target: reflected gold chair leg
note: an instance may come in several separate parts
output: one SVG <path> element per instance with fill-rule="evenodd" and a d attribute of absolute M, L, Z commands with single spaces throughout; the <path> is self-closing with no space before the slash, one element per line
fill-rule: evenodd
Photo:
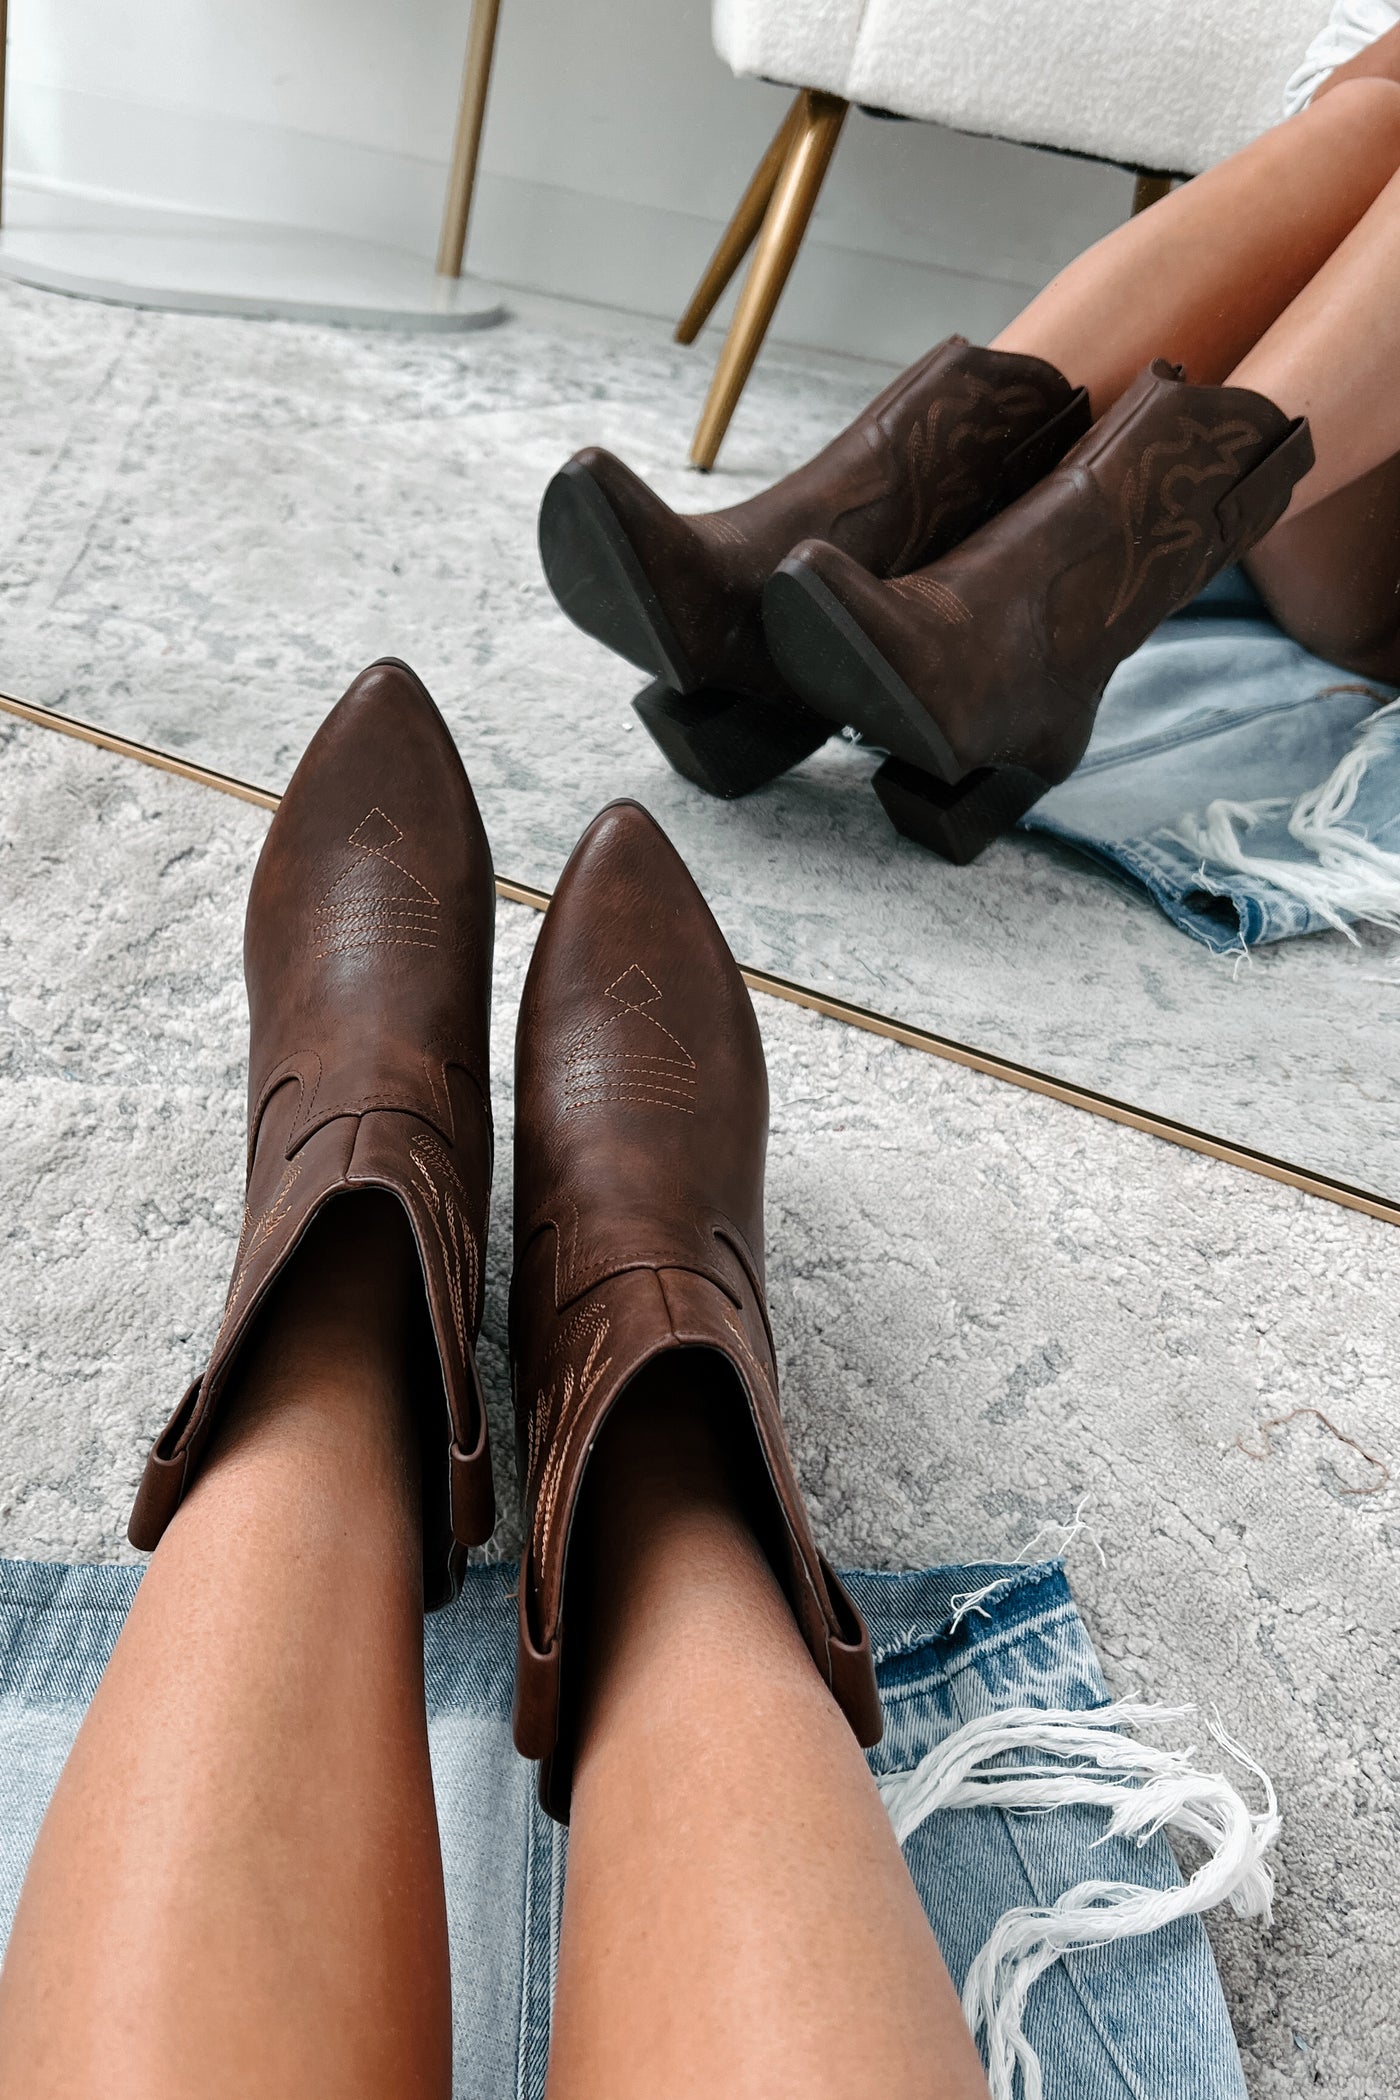
<path fill-rule="evenodd" d="M 850 105 L 826 92 L 807 91 L 785 162 L 766 213 L 754 253 L 712 380 L 691 448 L 691 463 L 704 472 L 712 467 L 795 260 Z"/>
<path fill-rule="evenodd" d="M 1171 192 L 1175 178 L 1169 174 L 1138 173 L 1135 182 L 1131 215 L 1136 216 Z"/>
<path fill-rule="evenodd" d="M 441 229 L 436 268 L 439 275 L 455 278 L 461 275 L 494 52 L 500 0 L 473 0 L 456 132 Z"/>
<path fill-rule="evenodd" d="M 806 103 L 805 89 L 794 98 L 742 197 L 711 258 L 696 289 L 675 330 L 675 340 L 683 345 L 693 342 L 728 285 L 758 233 L 800 123 Z"/>

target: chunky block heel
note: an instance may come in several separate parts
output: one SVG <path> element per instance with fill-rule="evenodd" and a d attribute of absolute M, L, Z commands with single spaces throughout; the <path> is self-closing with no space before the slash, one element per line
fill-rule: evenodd
<path fill-rule="evenodd" d="M 952 787 L 900 759 L 890 758 L 880 767 L 871 784 L 896 830 L 956 865 L 968 865 L 996 838 L 1008 830 L 1048 791 L 1051 784 L 1033 772 L 1013 766 L 979 768 Z"/>
<path fill-rule="evenodd" d="M 748 794 L 776 779 L 817 750 L 832 733 L 832 724 L 802 704 L 712 687 L 690 695 L 680 694 L 659 680 L 642 690 L 632 705 L 674 770 L 715 797 L 732 800 Z"/>

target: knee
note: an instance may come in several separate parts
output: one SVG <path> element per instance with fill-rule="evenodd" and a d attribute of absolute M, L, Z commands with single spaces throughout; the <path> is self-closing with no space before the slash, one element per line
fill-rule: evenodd
<path fill-rule="evenodd" d="M 1302 116 L 1303 120 L 1332 125 L 1353 136 L 1364 134 L 1392 147 L 1400 155 L 1400 79 L 1378 76 L 1346 79 L 1325 85 Z"/>

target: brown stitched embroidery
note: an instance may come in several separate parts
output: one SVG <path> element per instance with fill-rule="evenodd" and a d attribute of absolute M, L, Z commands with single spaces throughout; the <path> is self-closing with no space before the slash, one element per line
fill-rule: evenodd
<path fill-rule="evenodd" d="M 393 867 L 437 908 L 441 902 L 432 891 L 392 856 L 388 847 L 400 845 L 405 833 L 377 806 L 373 806 L 351 833 L 349 842 L 360 850 L 377 856 Z"/>
<path fill-rule="evenodd" d="M 954 625 L 968 624 L 973 618 L 969 608 L 951 588 L 927 572 L 921 572 L 895 580 L 890 587 L 898 594 L 923 600 L 939 615 Z"/>
<path fill-rule="evenodd" d="M 286 1165 L 270 1200 L 260 1213 L 254 1214 L 245 1207 L 233 1278 L 230 1285 L 220 1335 L 232 1315 L 246 1283 L 255 1258 L 272 1238 L 286 1225 L 291 1214 L 291 1191 L 301 1171 L 302 1161 L 299 1157 Z"/>
<path fill-rule="evenodd" d="M 610 1366 L 612 1358 L 601 1356 L 611 1328 L 604 1302 L 595 1302 L 575 1315 L 549 1352 L 544 1368 L 547 1375 L 550 1362 L 581 1340 L 586 1344 L 580 1364 L 566 1360 L 539 1392 L 529 1426 L 529 1474 L 533 1480 L 538 1472 L 534 1526 L 537 1565 L 542 1566 L 547 1555 L 555 1508 L 575 1434 L 589 1401 Z M 558 1430 L 569 1410 L 573 1413 L 561 1437 Z"/>
<path fill-rule="evenodd" d="M 985 509 L 986 451 L 1001 451 L 1023 423 L 1035 427 L 1049 413 L 1042 391 L 1020 380 L 1000 388 L 964 373 L 958 401 L 943 395 L 933 402 L 923 419 L 916 418 L 905 436 L 904 474 L 911 502 L 911 521 L 905 543 L 886 573 L 894 575 L 905 569 L 951 520 Z"/>
<path fill-rule="evenodd" d="M 1202 546 L 1208 519 L 1190 515 L 1184 507 L 1194 491 L 1209 481 L 1233 481 L 1240 473 L 1240 455 L 1260 440 L 1258 428 L 1237 418 L 1210 428 L 1185 414 L 1179 421 L 1177 438 L 1159 440 L 1145 447 L 1135 469 L 1124 479 L 1119 516 L 1124 548 L 1124 569 L 1113 603 L 1105 617 L 1105 626 L 1112 626 L 1136 600 L 1150 571 L 1163 559 L 1193 555 Z M 1203 548 L 1199 574 L 1209 565 L 1211 549 Z M 1183 585 L 1178 596 L 1189 597 L 1195 585 Z"/>
<path fill-rule="evenodd" d="M 670 1109 L 688 1116 L 694 1116 L 693 1108 L 675 1095 L 653 1093 L 643 1088 L 598 1088 L 585 1097 L 580 1097 L 566 1105 L 570 1108 L 591 1105 L 601 1105 L 613 1102 L 629 1105 L 643 1105 Z"/>
<path fill-rule="evenodd" d="M 930 537 L 927 521 L 937 499 L 946 492 L 935 484 L 935 462 L 937 457 L 939 425 L 947 405 L 941 397 L 931 403 L 924 419 L 914 419 L 906 434 L 904 469 L 911 501 L 911 521 L 906 541 L 891 568 L 898 571 Z"/>
<path fill-rule="evenodd" d="M 357 950 L 396 946 L 436 949 L 441 900 L 395 856 L 406 835 L 378 806 L 372 807 L 348 835 L 347 843 L 356 856 L 328 887 L 314 910 L 321 943 L 316 959 Z M 392 868 L 399 882 L 385 876 L 384 870 Z"/>
<path fill-rule="evenodd" d="M 706 532 L 722 545 L 741 549 L 745 546 L 744 534 L 733 522 L 718 515 L 710 515 L 704 522 Z"/>
<path fill-rule="evenodd" d="M 663 1001 L 661 989 L 640 965 L 633 963 L 604 988 L 603 996 L 618 1009 L 602 1017 L 576 1039 L 565 1057 L 561 1079 L 565 1112 L 612 1101 L 666 1108 L 691 1115 L 699 1082 L 695 1061 L 678 1037 L 651 1010 Z M 675 1056 L 650 1037 L 642 1049 L 633 1040 L 619 1045 L 614 1038 L 602 1043 L 605 1032 L 629 1023 L 641 1022 L 672 1046 Z"/>
<path fill-rule="evenodd" d="M 734 1336 L 739 1345 L 742 1356 L 754 1374 L 764 1395 L 776 1406 L 776 1393 L 770 1372 L 759 1360 L 746 1333 L 729 1314 L 725 1312 L 722 1322 Z"/>
<path fill-rule="evenodd" d="M 413 1184 L 427 1205 L 441 1249 L 455 1333 L 463 1361 L 467 1356 L 476 1323 L 481 1274 L 478 1244 L 468 1219 L 468 1197 L 449 1154 L 436 1137 L 426 1133 L 413 1138 L 408 1152 L 417 1174 Z"/>

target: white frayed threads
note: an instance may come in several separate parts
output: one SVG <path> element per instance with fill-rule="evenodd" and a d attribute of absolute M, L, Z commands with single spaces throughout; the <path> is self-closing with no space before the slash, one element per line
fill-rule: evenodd
<path fill-rule="evenodd" d="M 1276 1841 L 1280 1824 L 1274 1788 L 1263 1770 L 1227 1736 L 1217 1719 L 1206 1724 L 1216 1742 L 1260 1779 L 1267 1806 L 1255 1814 L 1224 1774 L 1197 1771 L 1193 1749 L 1173 1751 L 1116 1732 L 1183 1718 L 1194 1709 L 1158 1707 L 1126 1700 L 1083 1711 L 1012 1707 L 970 1720 L 909 1771 L 880 1778 L 880 1790 L 900 1845 L 936 1810 L 975 1807 L 1042 1812 L 1074 1802 L 1110 1810 L 1105 1836 L 1134 1837 L 1140 1846 L 1162 1829 L 1195 1839 L 1208 1856 L 1182 1885 L 1164 1890 L 1105 1880 L 1081 1882 L 1049 1907 L 1020 1906 L 1004 1914 L 969 1969 L 962 1998 L 964 2015 L 986 2058 L 992 2100 L 1015 2100 L 1017 2071 L 1023 2100 L 1043 2100 L 1042 2067 L 1024 2032 L 1025 2001 L 1038 1978 L 1065 1954 L 1153 1931 L 1183 1916 L 1228 1903 L 1238 1915 L 1270 1919 L 1274 1877 L 1263 1857 Z M 1042 1752 L 1057 1762 L 990 1767 L 993 1760 L 1012 1752 Z"/>
<path fill-rule="evenodd" d="M 1101 1566 L 1108 1566 L 1100 1538 L 1083 1515 L 1089 1496 L 1087 1492 L 1080 1500 L 1069 1524 L 1047 1519 L 1014 1555 L 1013 1565 L 1024 1563 L 1034 1551 L 1040 1547 L 1048 1534 L 1059 1533 L 1059 1539 L 1052 1549 L 1051 1557 L 1062 1559 L 1082 1534 L 1087 1536 L 1098 1556 Z M 973 1612 L 985 1619 L 992 1615 L 985 1609 L 985 1599 L 1004 1587 L 1008 1578 L 1002 1573 L 983 1586 L 973 1591 L 953 1594 L 948 1600 L 952 1614 L 946 1630 L 948 1635 L 956 1633 L 965 1619 Z"/>
<path fill-rule="evenodd" d="M 992 1615 L 985 1609 L 984 1600 L 1003 1587 L 1007 1579 L 1004 1575 L 1000 1575 L 979 1589 L 963 1593 L 956 1593 L 949 1598 L 952 1614 L 946 1630 L 948 1635 L 956 1633 L 966 1617 L 974 1613 L 987 1620 Z"/>
<path fill-rule="evenodd" d="M 1353 746 L 1322 784 L 1294 802 L 1286 826 L 1291 837 L 1316 857 L 1316 864 L 1252 855 L 1241 836 L 1257 823 L 1282 814 L 1289 806 L 1285 798 L 1247 803 L 1218 800 L 1209 804 L 1203 816 L 1187 815 L 1172 836 L 1202 859 L 1201 881 L 1209 887 L 1208 863 L 1233 870 L 1300 899 L 1311 912 L 1355 941 L 1348 922 L 1361 919 L 1389 929 L 1400 929 L 1400 855 L 1377 846 L 1346 824 L 1361 782 L 1372 761 L 1383 754 L 1394 755 L 1400 702 L 1392 702 L 1365 721 Z"/>
<path fill-rule="evenodd" d="M 1090 1498 L 1087 1492 L 1079 1500 L 1072 1519 L 1066 1524 L 1057 1520 L 1047 1520 L 1021 1547 L 1015 1557 L 1016 1562 L 1025 1562 L 1033 1552 L 1039 1550 L 1049 1534 L 1059 1533 L 1059 1539 L 1052 1549 L 1052 1557 L 1063 1559 L 1082 1534 L 1086 1536 L 1097 1554 L 1101 1567 L 1107 1567 L 1107 1561 L 1099 1535 L 1089 1524 L 1083 1513 Z"/>

